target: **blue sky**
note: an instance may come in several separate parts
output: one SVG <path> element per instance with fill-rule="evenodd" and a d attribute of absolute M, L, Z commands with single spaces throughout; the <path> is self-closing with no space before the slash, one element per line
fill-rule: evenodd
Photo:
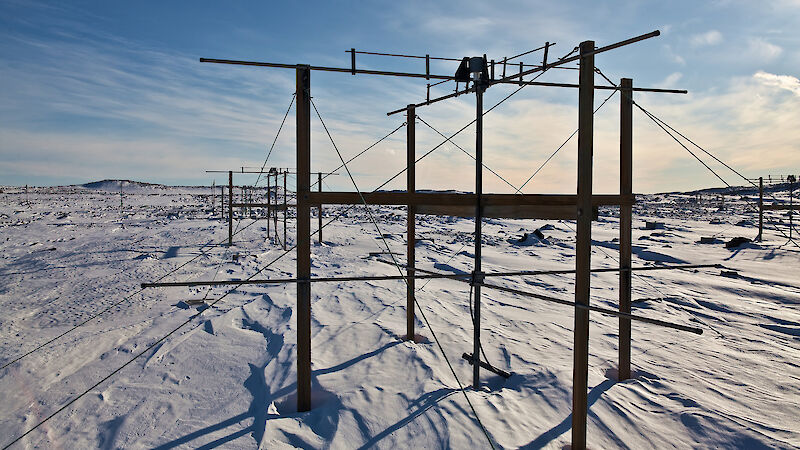
<path fill-rule="evenodd" d="M 348 66 L 350 49 L 457 57 L 484 54 L 497 60 L 555 41 L 551 55 L 564 55 L 581 41 L 591 39 L 602 46 L 659 28 L 662 36 L 597 56 L 597 67 L 614 80 L 630 76 L 636 85 L 689 89 L 690 95 L 655 94 L 637 95 L 639 103 L 748 176 L 796 173 L 800 167 L 800 49 L 800 1 L 618 2 L 200 2 L 38 2 L 1 0 L 0 15 L 0 185 L 61 185 L 113 177 L 174 184 L 210 184 L 214 178 L 204 170 L 261 165 L 294 91 L 294 72 L 286 70 L 200 64 L 199 57 Z M 521 184 L 575 129 L 577 122 L 577 91 L 569 89 L 527 87 L 485 117 L 485 163 L 515 185 Z M 353 155 L 399 125 L 404 118 L 384 113 L 425 98 L 425 81 L 313 72 L 313 97 L 345 158 Z M 635 116 L 635 191 L 649 192 L 720 186 L 720 182 L 639 112 Z M 595 191 L 612 192 L 618 189 L 618 100 L 615 96 L 597 113 L 595 127 Z M 448 143 L 418 165 L 418 188 L 471 190 L 474 174 L 470 158 Z M 403 167 L 405 142 L 402 130 L 351 165 L 361 189 L 372 189 Z M 526 192 L 574 192 L 576 141 L 570 141 L 526 188 Z M 474 98 L 465 96 L 418 110 L 421 117 L 444 133 L 455 132 L 474 117 Z M 313 123 L 313 170 L 331 170 L 339 160 L 318 122 Z M 268 166 L 294 166 L 294 121 L 291 113 Z M 418 61 L 359 56 L 359 66 L 378 69 L 420 71 L 425 69 Z M 422 153 L 440 142 L 434 132 L 419 123 L 417 149 Z M 540 77 L 541 81 L 577 81 L 575 71 L 553 70 Z M 512 91 L 513 87 L 496 85 L 485 94 L 487 108 Z M 484 176 L 488 191 L 508 192 L 511 188 L 491 174 Z M 474 129 L 468 129 L 455 140 L 467 151 L 474 150 Z M 328 189 L 350 189 L 348 177 L 331 177 Z M 435 63 L 434 72 L 452 74 L 455 66 Z M 740 181 L 722 168 L 720 172 L 730 183 Z M 596 105 L 606 98 L 606 91 L 596 92 Z M 388 188 L 403 188 L 402 177 Z M 523 60 L 537 64 L 539 53 Z"/>

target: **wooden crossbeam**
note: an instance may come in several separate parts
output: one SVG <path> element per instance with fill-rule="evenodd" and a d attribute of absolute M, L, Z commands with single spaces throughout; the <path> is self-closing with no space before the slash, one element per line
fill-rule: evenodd
<path fill-rule="evenodd" d="M 351 192 L 333 192 L 309 192 L 308 197 L 309 204 L 360 204 L 364 203 L 378 205 L 411 205 L 418 206 L 429 205 L 452 206 L 470 206 L 474 208 L 477 200 L 474 193 L 441 193 L 419 192 L 409 193 L 404 191 L 363 193 Z M 482 203 L 483 207 L 498 206 L 568 206 L 575 207 L 577 203 L 577 196 L 572 194 L 482 194 Z M 609 195 L 592 195 L 592 206 L 631 205 L 636 202 L 634 195 L 629 195 L 607 194 Z"/>
<path fill-rule="evenodd" d="M 800 205 L 792 205 L 786 204 L 782 205 L 778 204 L 769 205 L 765 203 L 762 207 L 763 210 L 781 211 L 786 210 L 800 210 Z"/>

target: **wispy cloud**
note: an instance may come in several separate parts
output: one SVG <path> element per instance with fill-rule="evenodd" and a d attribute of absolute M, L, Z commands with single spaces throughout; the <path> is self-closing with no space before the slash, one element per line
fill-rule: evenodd
<path fill-rule="evenodd" d="M 716 30 L 711 30 L 699 34 L 695 34 L 690 37 L 690 41 L 691 45 L 698 47 L 703 46 L 710 46 L 717 45 L 723 42 L 723 37 L 722 33 Z"/>
<path fill-rule="evenodd" d="M 745 51 L 745 55 L 753 60 L 761 62 L 770 62 L 774 60 L 783 53 L 783 49 L 779 46 L 771 43 L 762 38 L 757 37 L 749 39 Z"/>
<path fill-rule="evenodd" d="M 766 86 L 771 86 L 781 88 L 793 93 L 798 96 L 800 96 L 800 79 L 793 76 L 785 75 L 778 75 L 760 71 L 753 75 L 754 78 Z"/>

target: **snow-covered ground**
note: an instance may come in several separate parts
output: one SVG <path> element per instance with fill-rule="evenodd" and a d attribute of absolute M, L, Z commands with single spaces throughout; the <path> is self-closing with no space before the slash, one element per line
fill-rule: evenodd
<path fill-rule="evenodd" d="M 230 288 L 138 288 L 142 281 L 166 281 L 246 278 L 263 269 L 258 278 L 292 277 L 294 252 L 268 265 L 283 253 L 279 241 L 267 236 L 265 221 L 240 220 L 233 248 L 216 245 L 227 238 L 227 226 L 211 208 L 208 188 L 169 188 L 129 184 L 113 184 L 82 187 L 3 189 L 0 195 L 0 364 L 6 364 L 114 304 L 108 311 L 0 372 L 0 446 L 10 442 L 196 314 L 199 306 L 190 300 L 220 301 L 17 443 L 16 448 L 292 448 L 484 448 L 489 446 L 431 334 L 435 332 L 462 383 L 471 384 L 471 368 L 459 355 L 472 349 L 468 285 L 454 280 L 417 281 L 418 300 L 433 329 L 418 321 L 419 343 L 405 342 L 405 287 L 402 281 L 314 283 L 312 296 L 313 411 L 295 412 L 295 285 L 247 285 L 225 295 Z M 642 196 L 634 214 L 634 265 L 722 263 L 739 276 L 723 277 L 720 269 L 645 271 L 633 276 L 635 313 L 703 328 L 702 336 L 633 322 L 633 380 L 615 381 L 618 318 L 591 313 L 588 441 L 591 448 L 800 448 L 800 250 L 775 231 L 767 231 L 764 241 L 726 250 L 724 242 L 735 236 L 756 237 L 758 216 L 737 196 L 725 198 L 724 208 L 708 193 L 699 204 L 691 193 Z M 569 307 L 485 289 L 482 298 L 482 344 L 491 363 L 514 374 L 506 380 L 484 371 L 484 390 L 466 392 L 494 443 L 501 448 L 561 448 L 570 442 L 573 313 Z M 482 267 L 484 271 L 574 269 L 574 223 L 538 220 L 486 220 Z M 397 268 L 376 261 L 384 243 L 361 207 L 326 209 L 326 217 L 343 216 L 323 230 L 324 243 L 311 245 L 313 275 L 397 275 Z M 472 219 L 418 216 L 417 266 L 436 271 L 472 270 Z M 618 255 L 616 210 L 603 209 L 593 227 L 593 267 L 614 267 Z M 574 280 L 571 275 L 492 279 L 506 286 L 571 300 Z M 373 208 L 386 240 L 404 263 L 405 209 Z M 592 275 L 592 304 L 616 309 L 619 277 L 612 272 Z M 519 237 L 540 228 L 546 239 Z M 644 229 L 647 220 L 664 223 L 655 230 Z M 718 237 L 716 243 L 700 244 L 700 237 Z"/>

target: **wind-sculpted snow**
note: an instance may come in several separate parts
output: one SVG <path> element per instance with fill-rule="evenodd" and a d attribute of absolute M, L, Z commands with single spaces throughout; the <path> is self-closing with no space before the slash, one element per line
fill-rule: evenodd
<path fill-rule="evenodd" d="M 294 285 L 246 285 L 232 293 L 25 438 L 17 448 L 484 448 L 489 447 L 431 335 L 435 331 L 464 386 L 471 384 L 471 368 L 459 355 L 472 350 L 469 285 L 457 280 L 419 280 L 417 298 L 433 329 L 417 320 L 418 342 L 405 342 L 405 285 L 400 281 L 314 283 L 312 290 L 312 411 L 296 412 L 296 289 Z M 663 194 L 646 196 L 634 207 L 634 267 L 692 263 L 723 263 L 728 276 L 715 269 L 636 272 L 633 278 L 634 309 L 638 314 L 704 328 L 702 337 L 633 322 L 633 379 L 616 381 L 618 318 L 591 313 L 588 440 L 591 448 L 800 448 L 800 250 L 775 231 L 767 231 L 765 241 L 726 249 L 724 243 L 737 236 L 754 238 L 757 216 L 745 200 L 753 190 L 744 190 L 721 201 L 715 192 Z M 227 292 L 229 287 L 138 289 L 142 281 L 154 281 L 176 268 L 164 281 L 249 278 L 284 252 L 263 222 L 237 221 L 234 247 L 212 245 L 227 240 L 227 225 L 212 208 L 209 188 L 172 187 L 111 180 L 88 186 L 22 189 L 5 187 L 0 195 L 0 363 L 5 364 L 109 307 L 108 311 L 0 372 L 0 445 L 5 445 Z M 563 448 L 570 441 L 573 314 L 571 308 L 487 289 L 482 292 L 482 344 L 489 362 L 514 374 L 506 380 L 484 371 L 484 389 L 467 391 L 486 429 L 500 448 Z M 398 269 L 377 260 L 389 258 L 384 241 L 401 264 L 405 262 L 405 213 L 403 208 L 373 207 L 385 239 L 381 238 L 362 208 L 328 207 L 325 216 L 345 215 L 323 230 L 324 243 L 311 245 L 313 276 L 396 275 Z M 574 222 L 491 219 L 484 224 L 483 270 L 488 271 L 574 269 Z M 472 271 L 474 222 L 470 219 L 418 216 L 417 266 L 450 274 Z M 593 267 L 615 267 L 618 254 L 617 210 L 603 207 L 593 227 Z M 572 301 L 574 276 L 566 274 L 531 277 L 495 277 L 493 283 Z M 619 277 L 612 272 L 591 275 L 591 302 L 596 305 L 616 309 Z M 256 276 L 287 279 L 294 275 L 295 255 L 290 253 Z M 766 223 L 779 226 L 782 215 L 769 213 Z M 646 230 L 646 221 L 663 222 L 663 229 Z M 288 245 L 294 244 L 291 220 Z"/>

